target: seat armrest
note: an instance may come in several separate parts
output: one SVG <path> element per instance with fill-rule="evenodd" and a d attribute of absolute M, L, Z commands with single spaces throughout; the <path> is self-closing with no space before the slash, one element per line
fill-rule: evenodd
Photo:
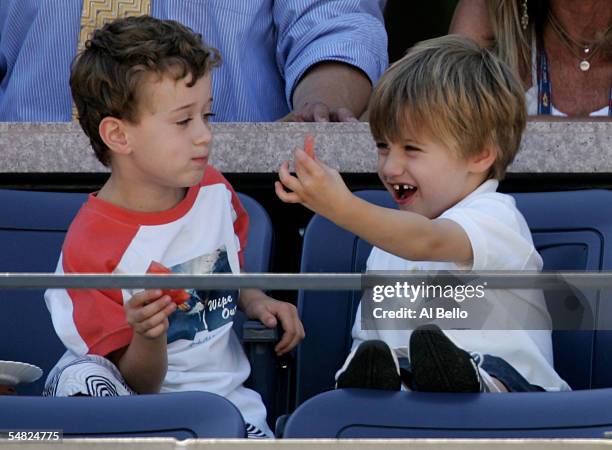
<path fill-rule="evenodd" d="M 283 327 L 269 328 L 259 321 L 255 320 L 246 320 L 242 327 L 242 342 L 251 366 L 251 374 L 245 384 L 259 393 L 267 409 L 269 425 L 273 428 L 276 417 L 289 411 L 291 399 L 290 394 L 292 371 L 294 358 L 292 352 L 279 356 L 275 354 L 274 347 L 283 334 Z"/>
<path fill-rule="evenodd" d="M 277 328 L 268 328 L 261 322 L 257 320 L 248 320 L 243 325 L 243 343 L 276 343 L 279 339 L 279 332 Z"/>

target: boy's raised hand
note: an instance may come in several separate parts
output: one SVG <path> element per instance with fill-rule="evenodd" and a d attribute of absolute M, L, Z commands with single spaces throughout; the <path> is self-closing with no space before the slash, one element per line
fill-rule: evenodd
<path fill-rule="evenodd" d="M 177 306 L 172 300 L 170 295 L 165 294 L 159 289 L 148 289 L 140 292 L 134 295 L 124 306 L 126 314 L 126 320 L 132 327 L 135 333 L 149 339 L 155 339 L 163 335 L 167 330 L 169 326 L 168 316 L 174 312 Z"/>
<path fill-rule="evenodd" d="M 307 153 L 311 153 L 314 157 L 314 151 L 311 146 L 308 137 L 305 141 L 305 150 L 296 149 L 294 153 L 294 161 L 296 176 L 292 175 L 289 170 L 289 162 L 283 162 L 279 170 L 279 176 L 280 182 L 275 182 L 275 192 L 280 199 L 287 203 L 300 203 L 312 210 L 329 218 L 345 201 L 351 194 L 338 171 L 331 168 Z M 293 192 L 288 192 L 286 188 Z"/>

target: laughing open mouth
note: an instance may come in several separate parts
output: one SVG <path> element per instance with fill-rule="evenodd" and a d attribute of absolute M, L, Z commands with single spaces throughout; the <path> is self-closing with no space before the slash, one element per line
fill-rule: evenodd
<path fill-rule="evenodd" d="M 408 198 L 417 191 L 417 187 L 409 184 L 393 184 L 392 186 L 394 190 L 396 197 L 400 200 L 404 200 Z"/>

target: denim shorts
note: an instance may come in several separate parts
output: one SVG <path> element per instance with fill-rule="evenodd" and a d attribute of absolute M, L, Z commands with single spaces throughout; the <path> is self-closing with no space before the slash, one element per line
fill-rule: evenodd
<path fill-rule="evenodd" d="M 495 356 L 486 354 L 482 355 L 478 354 L 471 354 L 478 366 L 487 372 L 491 376 L 497 379 L 507 388 L 508 392 L 541 392 L 546 390 L 541 387 L 529 383 L 515 368 L 502 358 Z M 409 360 L 403 356 L 398 359 L 402 376 L 402 380 L 411 380 L 411 368 Z"/>
<path fill-rule="evenodd" d="M 515 368 L 502 358 L 495 356 L 485 354 L 479 366 L 490 375 L 500 381 L 507 388 L 509 392 L 537 392 L 546 391 L 542 387 L 535 385 L 529 383 Z"/>

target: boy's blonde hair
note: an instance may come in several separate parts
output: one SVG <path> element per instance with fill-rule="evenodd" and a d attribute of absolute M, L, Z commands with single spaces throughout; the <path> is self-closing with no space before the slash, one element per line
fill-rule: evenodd
<path fill-rule="evenodd" d="M 474 41 L 455 35 L 450 35 L 421 42 L 411 49 L 406 56 L 392 65 L 380 79 L 373 93 L 369 108 L 370 128 L 375 140 L 402 142 L 405 133 L 414 138 L 426 136 L 439 142 L 455 151 L 461 157 L 479 154 L 488 145 L 495 145 L 498 154 L 489 174 L 490 178 L 501 179 L 518 150 L 526 121 L 526 107 L 522 85 L 509 67 L 487 49 L 481 49 Z"/>

